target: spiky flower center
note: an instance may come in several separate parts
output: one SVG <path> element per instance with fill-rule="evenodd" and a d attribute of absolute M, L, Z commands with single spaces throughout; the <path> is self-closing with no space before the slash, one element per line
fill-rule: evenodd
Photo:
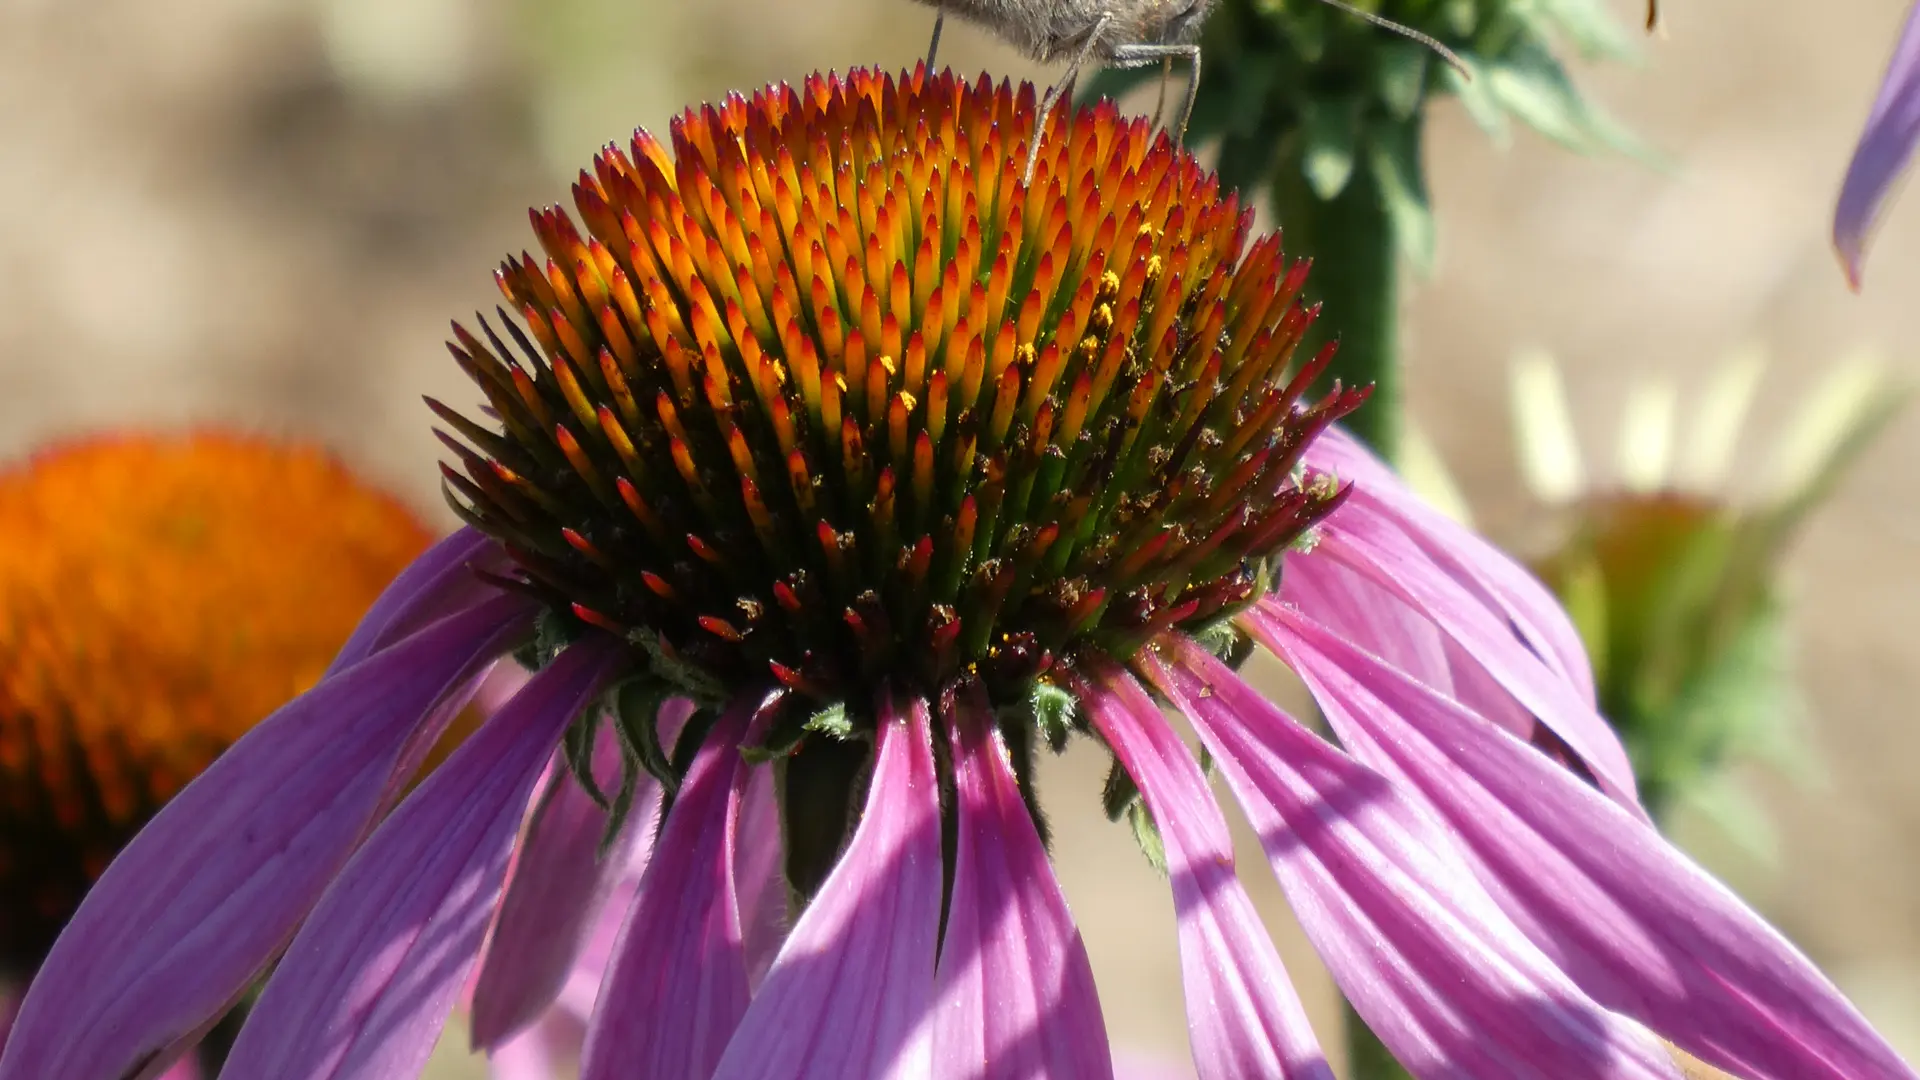
<path fill-rule="evenodd" d="M 1143 120 L 1123 122 L 1112 105 L 1050 116 L 1032 185 L 1020 181 L 1035 116 L 1032 88 L 858 72 L 765 89 L 674 120 L 669 150 L 642 131 L 628 153 L 609 146 L 572 189 L 585 234 L 558 208 L 532 214 L 545 259 L 508 259 L 496 276 L 526 334 L 506 315 L 476 336 L 456 325 L 455 356 L 485 394 L 493 423 L 477 423 L 434 401 L 460 465 L 443 467 L 455 510 L 508 547 L 532 589 L 567 619 L 629 637 L 656 674 L 694 692 L 773 679 L 821 703 L 869 702 L 878 684 L 929 695 L 959 677 L 979 676 L 996 696 L 1022 693 L 1051 668 L 1093 649 L 1122 659 L 1165 630 L 1204 627 L 1269 586 L 1275 558 L 1338 499 L 1332 484 L 1296 482 L 1296 463 L 1313 434 L 1361 400 L 1350 391 L 1309 407 L 1301 393 L 1321 365 L 1290 363 L 1313 313 L 1296 300 L 1307 270 L 1268 236 L 1244 251 L 1252 215 Z"/>
<path fill-rule="evenodd" d="M 156 809 L 261 717 L 313 684 L 384 584 L 425 548 L 430 537 L 413 513 L 313 448 L 209 434 L 101 438 L 60 448 L 0 473 L 0 980 L 31 973 L 95 877 Z"/>

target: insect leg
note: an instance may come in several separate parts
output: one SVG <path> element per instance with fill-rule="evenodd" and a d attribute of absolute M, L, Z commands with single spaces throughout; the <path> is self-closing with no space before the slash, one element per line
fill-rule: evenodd
<path fill-rule="evenodd" d="M 1176 146 L 1182 145 L 1185 133 L 1196 104 L 1201 65 L 1201 50 L 1199 44 L 1127 44 L 1114 47 L 1112 58 L 1114 65 L 1123 67 L 1138 66 L 1159 59 L 1169 66 L 1174 58 L 1184 58 L 1189 61 L 1189 75 L 1183 111 L 1174 138 Z M 1155 124 L 1159 123 L 1159 113 L 1156 109 Z"/>
<path fill-rule="evenodd" d="M 1155 110 L 1152 117 L 1151 126 L 1156 128 L 1160 126 L 1163 119 L 1168 85 L 1171 79 L 1172 63 L 1172 57 L 1163 57 L 1162 62 L 1162 71 L 1159 83 Z"/>
<path fill-rule="evenodd" d="M 933 29 L 930 43 L 927 49 L 925 63 L 929 77 L 933 73 L 935 60 L 942 33 L 944 21 L 944 5 L 936 5 L 936 18 Z"/>
<path fill-rule="evenodd" d="M 1047 119 L 1053 106 L 1069 95 L 1080 68 L 1099 42 L 1101 35 L 1113 18 L 1112 14 L 1103 14 L 1091 27 L 1081 48 L 1070 63 L 1062 79 L 1047 90 L 1037 111 L 1034 132 L 1030 141 L 1028 156 L 1023 176 L 1023 184 L 1031 184 Z M 1070 124 L 1072 114 L 1069 100 L 1067 119 Z"/>

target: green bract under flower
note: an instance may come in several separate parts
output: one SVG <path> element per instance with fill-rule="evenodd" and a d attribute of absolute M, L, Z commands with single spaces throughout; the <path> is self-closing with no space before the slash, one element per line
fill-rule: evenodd
<path fill-rule="evenodd" d="M 820 703 L 864 711 L 883 682 L 924 695 L 977 675 L 999 701 L 1023 700 L 1038 678 L 1092 649 L 1123 660 L 1169 627 L 1197 632 L 1271 587 L 1276 558 L 1339 499 L 1332 483 L 1296 483 L 1298 457 L 1315 433 L 1364 397 L 1352 390 L 1308 406 L 1300 396 L 1322 363 L 1290 363 L 1314 312 L 1297 301 L 1307 266 L 1283 258 L 1277 236 L 1246 245 L 1253 215 L 1143 120 L 1124 121 L 1111 104 L 1049 120 L 1032 186 L 1019 183 L 1035 112 L 1031 88 L 859 71 L 729 99 L 671 124 L 671 152 L 642 131 L 628 153 L 609 146 L 573 188 L 583 232 L 558 208 L 532 214 L 545 258 L 508 259 L 496 277 L 520 321 L 456 330 L 455 355 L 491 404 L 483 424 L 434 402 L 461 466 L 444 470 L 455 509 L 506 545 L 564 637 L 571 619 L 626 636 L 656 675 L 684 692 L 773 680 Z"/>

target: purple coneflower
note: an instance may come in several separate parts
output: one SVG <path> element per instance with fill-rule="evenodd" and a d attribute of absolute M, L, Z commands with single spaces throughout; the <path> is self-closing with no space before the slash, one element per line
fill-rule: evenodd
<path fill-rule="evenodd" d="M 1278 877 L 1345 994 L 1418 1076 L 1675 1077 L 1655 1033 L 1749 1078 L 1913 1076 L 1803 957 L 1646 824 L 1621 747 L 1597 713 L 1579 640 L 1542 588 L 1480 540 L 1430 513 L 1330 423 L 1361 402 L 1353 390 L 1303 400 L 1326 355 L 1296 363 L 1304 273 L 1190 157 L 1106 106 L 1050 117 L 1032 186 L 1020 184 L 1034 90 L 860 72 L 733 98 L 674 123 L 671 151 L 646 135 L 602 154 L 574 189 L 585 235 L 558 209 L 533 215 L 546 260 L 510 259 L 497 276 L 521 321 L 456 330 L 455 356 L 487 397 L 483 421 L 435 404 L 461 466 L 445 470 L 453 502 L 471 524 L 398 578 L 316 688 L 263 723 L 169 806 L 103 876 L 27 997 L 0 1078 L 111 1080 L 156 1069 L 273 966 L 226 1068 L 227 1078 L 399 1078 L 417 1073 L 477 962 L 475 1040 L 496 1046 L 548 1008 L 661 796 L 659 834 L 609 955 L 584 1038 L 586 1078 L 1109 1077 L 1110 1053 L 1085 951 L 1047 861 L 1030 760 L 1040 744 L 1092 736 L 1113 752 L 1112 803 L 1161 849 L 1175 898 L 1194 1061 L 1205 1079 L 1328 1076 L 1314 1033 L 1234 870 L 1223 814 L 1167 710 L 1183 715 L 1257 827 Z M 439 769 L 401 799 L 422 752 L 488 666 L 510 653 L 537 673 Z M 1316 694 L 1340 748 L 1261 698 L 1233 670 L 1255 648 L 1286 660 Z"/>
<path fill-rule="evenodd" d="M 315 447 L 208 429 L 165 434 L 125 432 L 62 440 L 0 469 L 0 1045 L 5 1045 L 16 1002 L 94 880 L 156 810 L 264 715 L 314 683 L 388 580 L 428 547 L 431 537 L 414 513 Z M 169 1080 L 200 1075 L 192 1055 L 181 1058 Z"/>
<path fill-rule="evenodd" d="M 1848 168 L 1836 206 L 1833 228 L 1833 241 L 1851 285 L 1858 290 L 1862 280 L 1864 256 L 1869 233 L 1896 181 L 1911 159 L 1916 143 L 1920 143 L 1920 5 L 1911 10 Z"/>

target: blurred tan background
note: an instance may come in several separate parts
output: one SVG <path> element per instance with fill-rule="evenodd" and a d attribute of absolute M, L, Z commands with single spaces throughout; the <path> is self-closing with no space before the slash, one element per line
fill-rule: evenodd
<path fill-rule="evenodd" d="M 709 95 L 856 63 L 909 66 L 926 46 L 927 11 L 899 0 L 102 0 L 0 0 L 0 455 L 18 455 L 45 439 L 108 425 L 220 422 L 320 439 L 442 521 L 424 393 L 471 399 L 441 346 L 447 321 L 497 299 L 487 275 L 500 255 L 530 245 L 524 208 L 556 200 L 595 147 Z M 1669 371 L 1689 387 L 1730 348 L 1759 342 L 1777 358 L 1748 447 L 1758 457 L 1778 416 L 1828 363 L 1854 347 L 1877 347 L 1906 378 L 1920 377 L 1920 201 L 1896 209 L 1876 248 L 1864 296 L 1848 294 L 1824 238 L 1830 199 L 1903 14 L 1902 0 L 1701 0 L 1669 4 L 1669 38 L 1649 42 L 1643 66 L 1583 72 L 1586 86 L 1670 157 L 1670 168 L 1573 157 L 1525 133 L 1498 152 L 1452 106 L 1440 108 L 1428 146 L 1442 244 L 1438 274 L 1413 288 L 1407 321 L 1412 409 L 1457 473 L 1485 528 L 1510 543 L 1539 535 L 1512 463 L 1504 371 L 1517 346 L 1543 346 L 1565 361 L 1583 435 L 1597 445 L 1614 430 L 1628 380 Z M 1783 839 L 1772 871 L 1700 829 L 1696 848 L 1826 967 L 1916 1060 L 1920 1047 L 1920 724 L 1920 414 L 1897 422 L 1806 537 L 1794 560 L 1800 639 L 1826 780 L 1806 788 L 1758 777 Z M 1060 867 L 1094 955 L 1108 1022 L 1120 1046 L 1179 1058 L 1185 1047 L 1170 901 L 1123 831 L 1098 817 L 1098 761 L 1078 753 L 1048 767 Z M 1241 863 L 1333 1043 L 1323 974 L 1293 931 L 1255 848 Z M 951 29 L 942 56 L 965 72 L 1031 73 L 1017 58 L 963 27 Z M 1638 0 L 1619 0 L 1624 21 L 1639 17 Z M 446 1076 L 473 1075 L 447 1054 Z"/>

